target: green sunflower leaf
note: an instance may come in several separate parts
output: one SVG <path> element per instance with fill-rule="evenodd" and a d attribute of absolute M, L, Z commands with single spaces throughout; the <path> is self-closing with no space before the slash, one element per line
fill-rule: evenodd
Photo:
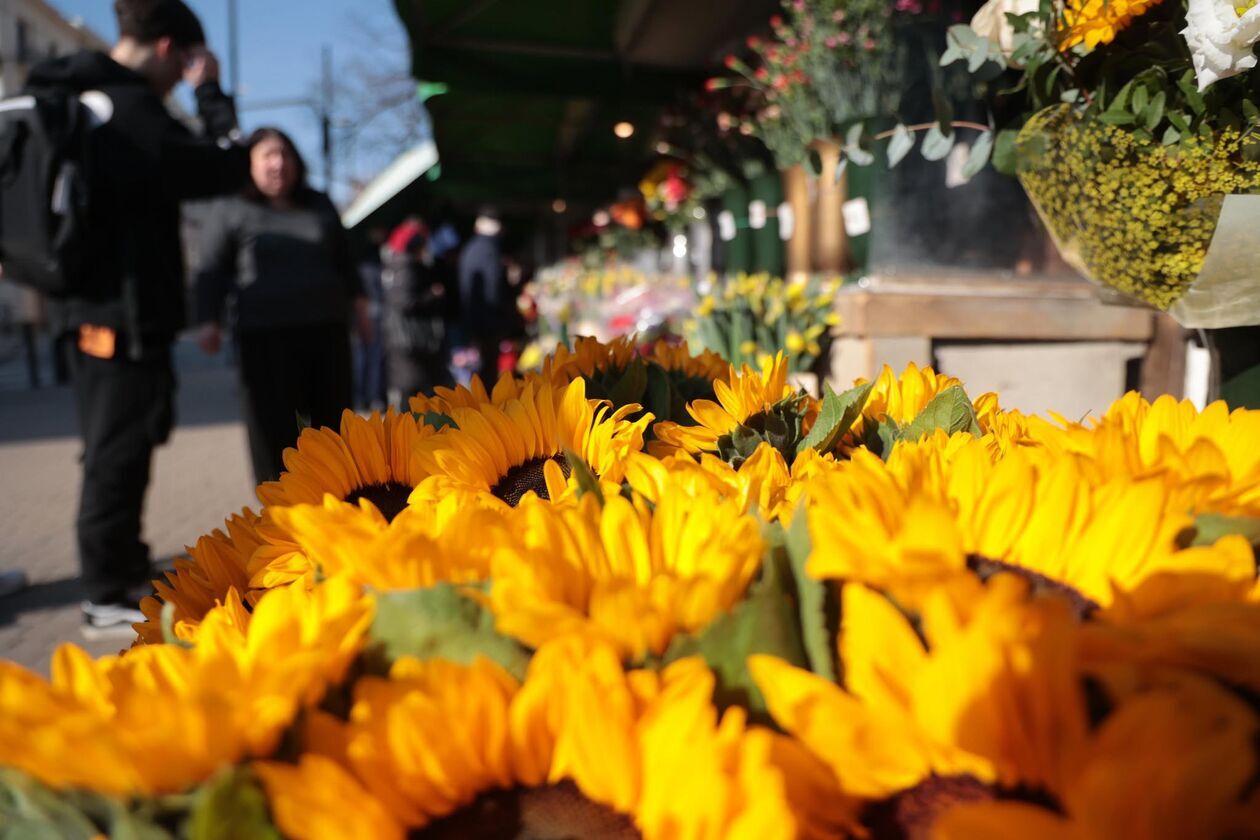
<path fill-rule="evenodd" d="M 458 429 L 456 422 L 448 414 L 433 411 L 428 411 L 419 417 L 425 424 L 432 427 L 436 430 L 440 430 L 446 427 L 450 427 L 454 429 Z"/>
<path fill-rule="evenodd" d="M 768 721 L 765 701 L 747 669 L 747 658 L 754 654 L 774 655 L 802 669 L 810 666 L 804 647 L 788 573 L 779 562 L 766 562 L 761 578 L 752 584 L 745 599 L 711 623 L 697 635 L 676 636 L 664 655 L 664 665 L 689 656 L 700 655 L 714 672 L 717 680 L 713 701 L 721 708 L 737 705 L 749 709 L 750 719 Z"/>
<path fill-rule="evenodd" d="M 647 386 L 644 407 L 659 420 L 670 420 L 679 421 L 683 418 L 673 416 L 673 390 L 668 371 L 656 364 L 652 364 L 647 367 Z"/>
<path fill-rule="evenodd" d="M 980 435 L 980 427 L 972 404 L 961 386 L 953 386 L 939 393 L 911 422 L 901 429 L 899 439 L 916 441 L 938 429 L 944 429 L 948 435 L 965 431 L 976 435 Z"/>
<path fill-rule="evenodd" d="M 819 415 L 810 432 L 800 443 L 797 448 L 797 454 L 812 448 L 824 453 L 831 450 L 838 440 L 849 430 L 859 417 L 873 386 L 873 381 L 848 390 L 840 394 L 836 394 L 829 384 L 824 384 L 824 397 Z"/>
<path fill-rule="evenodd" d="M 572 451 L 565 450 L 564 457 L 570 469 L 570 474 L 577 480 L 579 496 L 589 493 L 593 493 L 599 498 L 602 506 L 603 498 L 602 491 L 597 478 L 585 460 Z"/>
<path fill-rule="evenodd" d="M 784 531 L 784 543 L 796 587 L 802 644 L 812 671 L 832 681 L 837 681 L 836 652 L 835 640 L 838 627 L 837 603 L 833 593 L 829 595 L 830 584 L 807 576 L 805 568 L 811 549 L 807 518 L 802 505 L 795 515 L 791 526 Z"/>
<path fill-rule="evenodd" d="M 0 838 L 7 840 L 39 840 L 43 838 L 63 838 L 67 840 L 90 840 L 100 836 L 100 831 L 78 803 L 71 797 L 59 794 L 26 774 L 10 769 L 0 769 Z"/>
<path fill-rule="evenodd" d="M 615 407 L 619 407 L 634 403 L 642 404 L 648 384 L 648 376 L 645 363 L 640 359 L 636 358 L 630 362 L 620 378 L 610 389 L 609 397 Z"/>
<path fill-rule="evenodd" d="M 1195 519 L 1195 533 L 1190 545 L 1197 546 L 1205 546 L 1213 544 L 1223 537 L 1229 535 L 1242 535 L 1254 546 L 1260 546 L 1260 517 L 1230 516 L 1212 513 L 1199 514 Z"/>
<path fill-rule="evenodd" d="M 478 586 L 456 586 L 446 582 L 426 589 L 383 593 L 376 598 L 376 613 L 365 658 L 369 672 L 384 674 L 396 659 L 407 654 L 422 659 L 442 657 L 468 665 L 478 656 L 484 656 L 499 664 L 519 679 L 523 679 L 530 655 L 518 642 L 495 631 L 493 614 L 474 597 L 476 590 L 487 591 L 489 584 Z"/>
<path fill-rule="evenodd" d="M 269 819 L 266 798 L 252 774 L 242 767 L 222 772 L 199 790 L 196 796 L 187 828 L 187 840 L 280 840 L 281 836 Z"/>

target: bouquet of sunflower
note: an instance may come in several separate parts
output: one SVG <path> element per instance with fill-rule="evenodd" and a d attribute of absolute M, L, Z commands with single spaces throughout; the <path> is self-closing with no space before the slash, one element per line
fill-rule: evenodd
<path fill-rule="evenodd" d="M 1260 284 L 1255 283 L 1251 257 L 1260 245 L 1260 107 L 1260 78 L 1253 46 L 1260 36 L 1260 10 L 1227 0 L 990 0 L 970 24 L 951 27 L 944 63 L 965 60 L 971 70 L 1012 82 L 1004 92 L 1023 96 L 1028 110 L 998 137 L 994 162 L 1017 174 L 1066 259 L 1082 273 L 1127 297 L 1167 311 L 1185 326 L 1216 328 L 1260 323 Z"/>
<path fill-rule="evenodd" d="M 684 333 L 695 346 L 715 352 L 734 365 L 761 366 L 782 348 L 791 373 L 811 371 L 824 352 L 830 328 L 840 323 L 833 310 L 835 295 L 842 281 L 817 276 L 788 280 L 763 274 L 741 274 L 725 280 L 708 279 L 709 292 L 701 298 L 694 317 L 684 322 Z"/>
<path fill-rule="evenodd" d="M 94 661 L 73 645 L 56 652 L 49 679 L 0 663 L 0 832 L 5 836 L 77 838 L 569 838 L 1254 837 L 1260 810 L 1260 603 L 1252 543 L 1260 510 L 1260 413 L 1127 396 L 1089 425 L 1004 412 L 993 394 L 971 399 L 957 380 L 912 366 L 816 400 L 791 388 L 782 355 L 756 370 L 661 344 L 644 357 L 629 340 L 559 348 L 538 374 L 414 396 L 407 414 L 344 415 L 340 429 L 306 429 L 286 457 L 287 473 L 258 489 L 261 511 L 244 510 L 198 541 L 143 605 L 147 618 L 130 650 Z M 664 388 L 693 398 L 659 417 L 629 399 Z"/>

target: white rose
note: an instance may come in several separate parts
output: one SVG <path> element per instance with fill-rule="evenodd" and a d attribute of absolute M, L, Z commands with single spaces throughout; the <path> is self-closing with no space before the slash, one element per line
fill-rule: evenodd
<path fill-rule="evenodd" d="M 1260 36 L 1260 6 L 1249 8 L 1240 17 L 1232 0 L 1189 0 L 1187 15 L 1187 27 L 1181 31 L 1190 49 L 1200 92 L 1217 80 L 1239 74 L 1256 66 L 1257 60 L 1252 47 Z"/>
<path fill-rule="evenodd" d="M 974 16 L 970 23 L 971 29 L 980 36 L 999 44 L 1004 54 L 1009 58 L 1014 49 L 1013 41 L 1014 30 L 1006 15 L 1011 14 L 1019 15 L 1039 11 L 1039 0 L 989 0 Z"/>

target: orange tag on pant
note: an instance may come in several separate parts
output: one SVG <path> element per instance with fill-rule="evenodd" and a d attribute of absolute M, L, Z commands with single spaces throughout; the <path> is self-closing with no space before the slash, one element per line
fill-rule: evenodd
<path fill-rule="evenodd" d="M 101 359 L 114 359 L 116 340 L 116 332 L 112 328 L 85 324 L 80 326 L 78 348 L 86 355 Z"/>

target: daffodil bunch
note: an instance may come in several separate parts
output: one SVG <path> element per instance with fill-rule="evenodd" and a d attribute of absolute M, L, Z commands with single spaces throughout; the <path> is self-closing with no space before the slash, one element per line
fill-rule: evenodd
<path fill-rule="evenodd" d="M 1260 538 L 1260 413 L 1129 396 L 1082 424 L 1004 411 L 992 393 L 971 398 L 957 379 L 912 366 L 816 399 L 793 388 L 782 353 L 759 368 L 727 366 L 678 346 L 585 340 L 548 356 L 541 373 L 414 395 L 408 414 L 345 415 L 340 429 L 307 429 L 286 456 L 286 473 L 258 489 L 260 512 L 245 510 L 196 543 L 143 606 L 148 618 L 131 650 L 96 660 L 70 645 L 56 652 L 49 679 L 0 662 L 0 833 L 14 837 L 288 840 L 551 837 L 727 840 L 938 837 L 1227 838 L 1253 836 L 1260 811 L 1260 598 L 1253 541 Z M 656 389 L 684 379 L 708 389 L 675 418 L 659 418 L 634 400 L 641 368 Z"/>
<path fill-rule="evenodd" d="M 763 274 L 742 274 L 722 281 L 712 277 L 706 283 L 708 290 L 701 299 L 693 317 L 684 324 L 686 334 L 691 344 L 717 353 L 735 365 L 761 365 L 782 348 L 793 372 L 810 371 L 828 344 L 829 329 L 840 323 L 833 310 L 835 294 L 841 280 L 816 277 L 786 280 Z"/>

